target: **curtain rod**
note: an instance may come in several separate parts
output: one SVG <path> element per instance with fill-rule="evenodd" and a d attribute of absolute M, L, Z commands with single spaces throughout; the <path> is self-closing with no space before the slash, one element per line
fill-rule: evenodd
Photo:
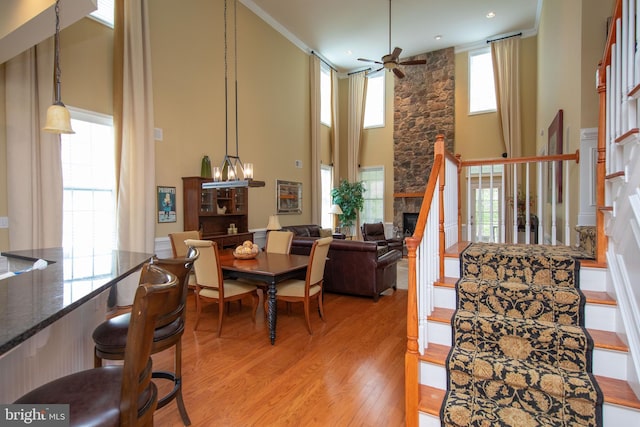
<path fill-rule="evenodd" d="M 364 72 L 366 73 L 367 72 L 372 70 L 372 68 L 371 67 L 361 70 L 351 72 L 347 73 L 347 77 L 348 76 L 359 73 Z"/>
<path fill-rule="evenodd" d="M 325 60 L 318 54 L 314 51 L 312 49 L 311 54 L 313 55 L 320 59 L 323 63 L 333 70 L 333 71 L 337 72 L 339 71 L 335 68 Z"/>
<path fill-rule="evenodd" d="M 523 33 L 521 32 L 516 34 L 515 34 L 498 38 L 494 39 L 487 40 L 486 43 L 490 43 L 506 39 L 514 37 L 517 37 L 522 36 Z"/>

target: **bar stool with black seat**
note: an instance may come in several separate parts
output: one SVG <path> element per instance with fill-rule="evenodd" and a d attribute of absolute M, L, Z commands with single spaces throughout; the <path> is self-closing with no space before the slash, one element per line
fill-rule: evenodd
<path fill-rule="evenodd" d="M 26 394 L 13 403 L 23 405 L 42 405 L 69 404 L 69 426 L 78 426 L 112 427 L 120 426 L 153 426 L 153 414 L 157 404 L 157 388 L 151 380 L 152 362 L 150 357 L 154 332 L 157 318 L 162 315 L 173 291 L 180 285 L 176 276 L 155 266 L 150 266 L 143 282 L 136 290 L 124 354 L 124 364 L 90 369 L 72 374 L 47 383 Z"/>
<path fill-rule="evenodd" d="M 172 390 L 158 400 L 157 409 L 162 408 L 175 399 L 183 422 L 187 427 L 191 423 L 185 407 L 182 395 L 182 378 L 181 374 L 182 356 L 181 338 L 184 331 L 188 277 L 195 261 L 199 255 L 198 249 L 190 247 L 185 258 L 153 259 L 151 264 L 169 271 L 178 278 L 179 285 L 172 293 L 169 300 L 165 306 L 164 311 L 158 319 L 153 339 L 152 354 L 158 353 L 171 347 L 175 347 L 174 365 L 174 372 L 162 371 L 153 371 L 153 378 L 172 381 L 174 385 Z M 94 367 L 102 366 L 102 360 L 122 360 L 124 356 L 124 350 L 126 346 L 127 332 L 129 325 L 130 313 L 126 313 L 108 320 L 99 325 L 94 331 L 92 336 L 95 344 L 94 361 Z M 141 274 L 141 280 L 144 280 L 145 270 L 145 266 Z"/>

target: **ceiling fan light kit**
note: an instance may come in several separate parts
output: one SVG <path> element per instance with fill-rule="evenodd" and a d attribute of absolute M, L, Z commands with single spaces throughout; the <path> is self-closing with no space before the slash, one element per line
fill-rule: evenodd
<path fill-rule="evenodd" d="M 391 0 L 389 0 L 389 53 L 383 56 L 380 61 L 363 58 L 358 58 L 359 61 L 374 63 L 383 66 L 374 71 L 375 73 L 384 69 L 393 72 L 398 78 L 402 78 L 406 76 L 399 67 L 401 65 L 422 65 L 426 64 L 426 60 L 417 60 L 399 61 L 399 57 L 402 50 L 400 47 L 396 47 L 391 53 Z"/>

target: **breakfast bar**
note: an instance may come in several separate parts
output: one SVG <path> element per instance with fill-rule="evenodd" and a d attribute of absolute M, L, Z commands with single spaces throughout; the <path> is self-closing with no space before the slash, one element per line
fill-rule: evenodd
<path fill-rule="evenodd" d="M 93 366 L 91 333 L 94 327 L 105 319 L 107 308 L 107 297 L 112 286 L 131 275 L 150 259 L 152 254 L 123 251 L 114 251 L 101 254 L 88 253 L 56 248 L 0 252 L 7 265 L 17 265 L 21 267 L 19 273 L 0 280 L 0 375 L 3 379 L 0 388 L 0 403 L 10 403 L 17 397 L 45 382 Z M 39 260 L 47 261 L 46 269 L 26 271 L 25 266 L 32 265 Z M 134 274 L 129 280 L 137 282 L 137 278 Z"/>

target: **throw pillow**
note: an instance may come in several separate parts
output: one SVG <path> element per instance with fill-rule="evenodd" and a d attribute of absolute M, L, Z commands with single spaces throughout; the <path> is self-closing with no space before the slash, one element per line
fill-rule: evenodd
<path fill-rule="evenodd" d="M 319 232 L 319 237 L 322 238 L 327 237 L 331 237 L 333 234 L 332 229 L 328 228 L 321 228 Z"/>

